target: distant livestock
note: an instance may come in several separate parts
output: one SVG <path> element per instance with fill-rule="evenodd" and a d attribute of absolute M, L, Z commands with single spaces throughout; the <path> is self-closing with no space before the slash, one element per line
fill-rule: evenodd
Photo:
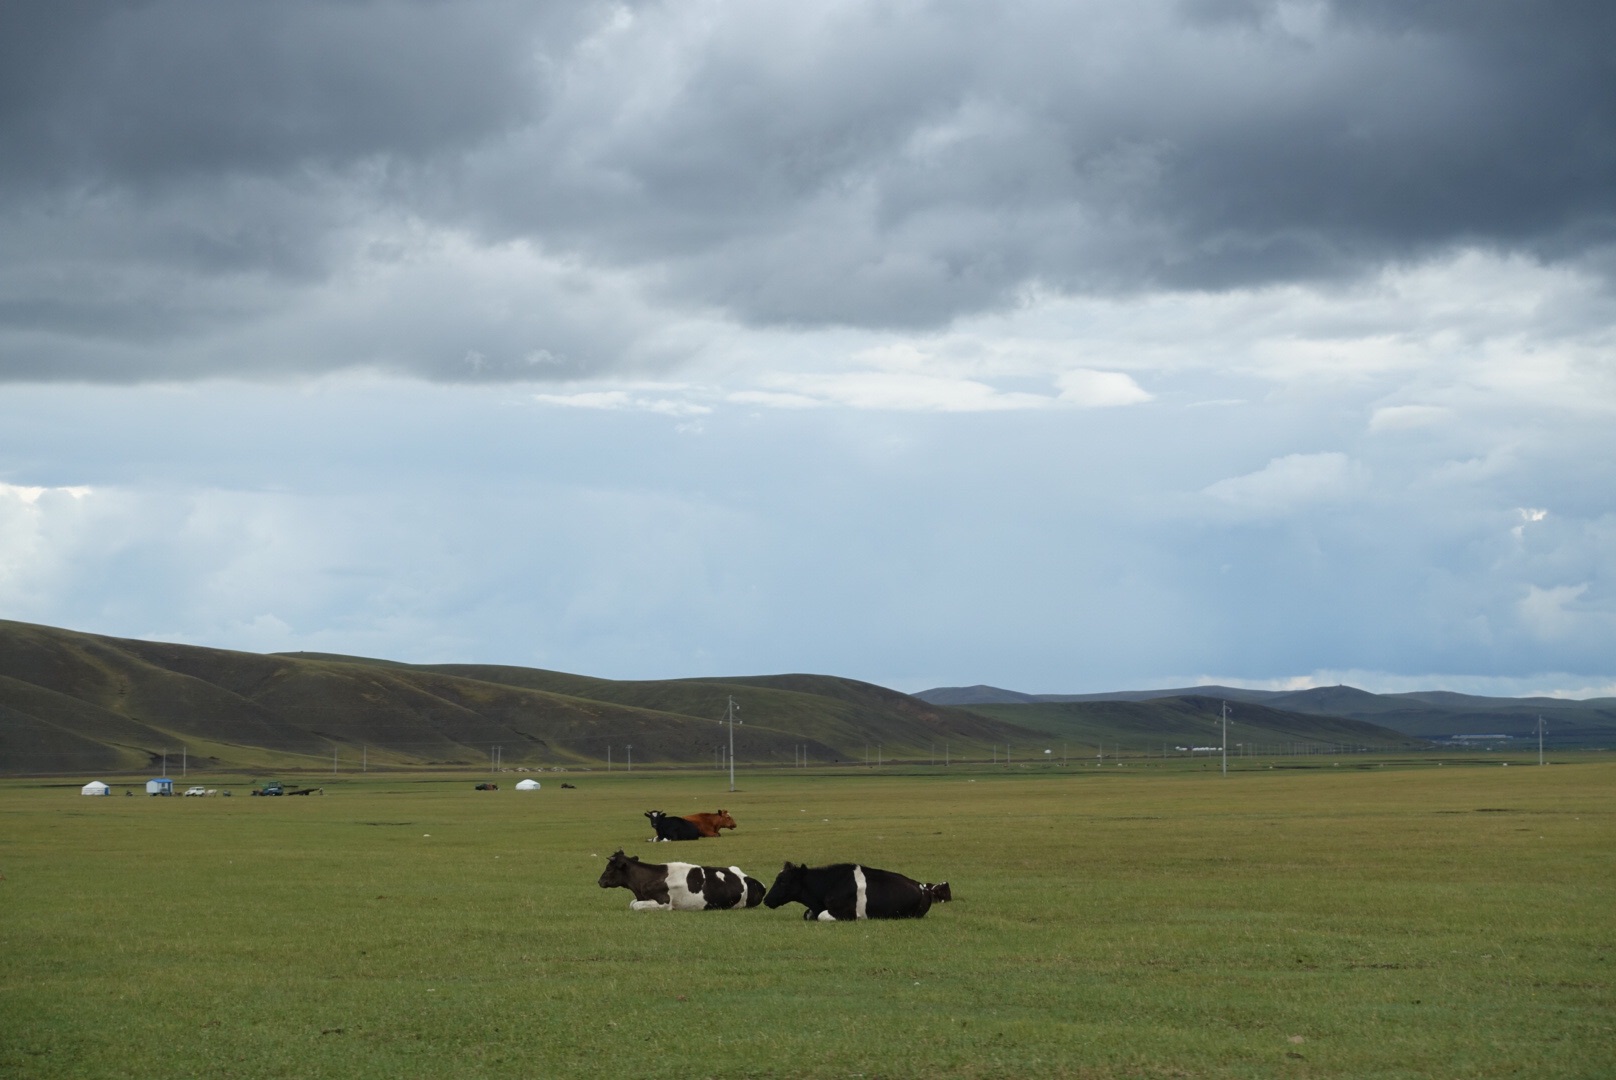
<path fill-rule="evenodd" d="M 736 829 L 736 823 L 731 815 L 722 808 L 713 813 L 698 813 L 684 816 L 684 820 L 694 824 L 702 837 L 718 837 L 721 829 Z"/>
<path fill-rule="evenodd" d="M 935 900 L 951 898 L 947 882 L 930 887 L 898 873 L 850 863 L 813 868 L 786 862 L 764 898 L 765 905 L 773 909 L 795 901 L 806 907 L 804 920 L 839 921 L 872 918 L 920 918 L 927 913 Z"/>
<path fill-rule="evenodd" d="M 682 862 L 662 864 L 642 863 L 638 857 L 626 856 L 620 848 L 610 857 L 598 883 L 602 889 L 621 887 L 628 889 L 635 898 L 630 904 L 631 910 L 663 910 L 686 911 L 717 910 L 757 906 L 764 898 L 764 888 L 761 882 L 748 876 L 738 867 L 708 867 Z"/>
<path fill-rule="evenodd" d="M 699 839 L 704 835 L 695 823 L 680 817 L 671 817 L 660 811 L 651 811 L 644 813 L 653 826 L 655 835 L 647 842 L 695 840 Z"/>
<path fill-rule="evenodd" d="M 497 791 L 499 786 L 495 783 L 480 783 L 476 785 L 475 790 L 480 791 Z"/>

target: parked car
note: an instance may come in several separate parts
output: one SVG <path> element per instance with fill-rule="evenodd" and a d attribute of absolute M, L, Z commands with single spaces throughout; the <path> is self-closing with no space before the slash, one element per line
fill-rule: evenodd
<path fill-rule="evenodd" d="M 183 793 L 185 797 L 198 796 L 206 796 L 208 793 L 206 788 L 202 786 L 192 786 Z"/>

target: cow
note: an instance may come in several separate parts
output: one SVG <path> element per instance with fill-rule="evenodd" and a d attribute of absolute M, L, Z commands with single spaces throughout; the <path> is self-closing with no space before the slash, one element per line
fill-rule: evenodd
<path fill-rule="evenodd" d="M 703 835 L 696 824 L 681 817 L 671 817 L 660 811 L 651 811 L 644 814 L 651 822 L 656 834 L 647 842 L 694 840 L 700 839 Z"/>
<path fill-rule="evenodd" d="M 790 902 L 801 902 L 806 908 L 804 920 L 839 921 L 871 918 L 921 918 L 929 911 L 937 895 L 919 882 L 897 873 L 850 863 L 813 868 L 786 862 L 764 898 L 764 904 L 772 910 Z"/>
<path fill-rule="evenodd" d="M 952 898 L 950 887 L 948 881 L 937 883 L 923 883 L 921 888 L 931 896 L 933 903 L 951 902 Z"/>
<path fill-rule="evenodd" d="M 738 867 L 709 867 L 681 862 L 662 864 L 642 863 L 638 857 L 626 856 L 620 848 L 610 857 L 598 883 L 602 889 L 618 887 L 629 889 L 634 897 L 630 904 L 630 910 L 668 910 L 681 911 L 724 910 L 739 907 L 752 908 L 762 902 L 765 889 L 760 881 L 747 875 Z"/>
<path fill-rule="evenodd" d="M 700 813 L 689 815 L 685 815 L 684 820 L 689 821 L 697 827 L 702 837 L 718 837 L 721 829 L 733 829 L 737 827 L 733 818 L 726 810 L 720 809 L 713 813 Z"/>
<path fill-rule="evenodd" d="M 481 783 L 476 785 L 475 790 L 480 791 L 498 791 L 498 785 L 494 783 Z"/>

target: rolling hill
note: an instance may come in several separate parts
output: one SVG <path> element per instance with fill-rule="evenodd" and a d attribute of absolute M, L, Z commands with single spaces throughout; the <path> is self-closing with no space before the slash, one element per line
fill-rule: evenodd
<path fill-rule="evenodd" d="M 929 760 L 948 748 L 954 759 L 995 757 L 1009 744 L 1028 754 L 1059 741 L 1087 749 L 1119 745 L 1136 753 L 1183 745 L 1217 745 L 1221 702 L 1235 705 L 1229 741 L 1272 751 L 1301 747 L 1415 748 L 1428 739 L 1483 733 L 1530 737 L 1539 712 L 1548 720 L 1550 746 L 1616 745 L 1616 701 L 1481 698 L 1441 693 L 1378 695 L 1343 686 L 1276 692 L 1207 687 L 1094 695 L 1030 695 L 989 687 L 945 688 L 911 696 L 855 680 L 807 674 L 623 682 L 533 668 L 468 664 L 414 665 L 380 659 L 315 653 L 259 654 L 103 636 L 0 620 L 0 774 L 145 772 L 182 753 L 200 769 L 258 772 L 393 767 L 478 766 L 497 753 L 506 767 L 598 766 L 605 763 L 720 764 L 728 733 L 720 720 L 730 697 L 738 703 L 737 759 L 754 763 L 856 762 L 880 753 L 888 760 Z"/>
<path fill-rule="evenodd" d="M 605 764 L 606 760 L 690 764 L 717 762 L 728 731 L 719 721 L 731 696 L 740 707 L 735 756 L 742 761 L 793 763 L 800 752 L 815 762 L 857 761 L 880 745 L 886 757 L 925 758 L 946 741 L 960 754 L 987 756 L 990 744 L 1038 737 L 1009 723 L 850 680 L 811 675 L 621 682 L 526 668 L 470 665 L 418 665 L 322 654 L 256 654 L 100 636 L 0 620 L 0 773 L 147 771 L 182 754 L 199 768 L 285 771 L 329 767 L 465 766 L 488 762 L 495 750 L 508 767 Z"/>
<path fill-rule="evenodd" d="M 1538 716 L 1545 722 L 1544 745 L 1559 748 L 1616 747 L 1616 699 L 1494 698 L 1435 691 L 1379 695 L 1348 686 L 1327 686 L 1295 691 L 1264 691 L 1216 686 L 1074 695 L 1034 695 L 981 685 L 924 690 L 914 696 L 934 704 L 968 708 L 1005 718 L 1023 715 L 998 706 L 1096 706 L 1118 703 L 1161 703 L 1176 700 L 1202 698 L 1265 708 L 1302 716 L 1331 717 L 1365 722 L 1424 739 L 1447 741 L 1475 735 L 1505 735 L 1509 742 L 1535 741 Z"/>
<path fill-rule="evenodd" d="M 1021 702 L 969 706 L 984 715 L 1040 731 L 1064 745 L 1054 753 L 1068 750 L 1084 753 L 1152 753 L 1222 745 L 1222 699 L 1194 694 L 1141 701 Z M 1376 724 L 1340 717 L 1311 715 L 1242 702 L 1231 711 L 1228 739 L 1231 754 L 1246 752 L 1268 754 L 1310 753 L 1325 750 L 1409 750 L 1429 747 L 1431 743 Z"/>

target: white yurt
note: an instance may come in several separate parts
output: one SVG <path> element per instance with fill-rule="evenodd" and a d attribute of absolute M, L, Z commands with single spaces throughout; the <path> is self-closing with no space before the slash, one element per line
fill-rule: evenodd
<path fill-rule="evenodd" d="M 541 789 L 541 784 L 536 780 L 530 778 L 519 781 L 515 786 L 516 790 L 521 791 L 535 791 Z"/>
<path fill-rule="evenodd" d="M 110 787 L 105 783 L 98 781 L 93 781 L 81 787 L 81 795 L 90 796 L 108 796 L 112 793 Z"/>

